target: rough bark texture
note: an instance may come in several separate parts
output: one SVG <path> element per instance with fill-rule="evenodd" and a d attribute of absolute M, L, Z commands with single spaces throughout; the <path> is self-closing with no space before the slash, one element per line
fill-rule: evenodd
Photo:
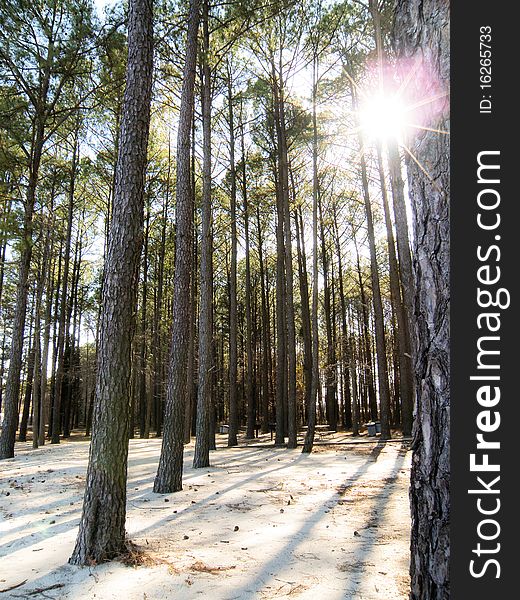
<path fill-rule="evenodd" d="M 412 139 L 409 147 L 432 179 L 428 178 L 412 159 L 408 160 L 408 175 L 415 233 L 414 262 L 416 289 L 413 319 L 415 342 L 415 365 L 417 398 L 414 434 L 411 490 L 410 494 L 412 514 L 411 557 L 411 599 L 416 600 L 446 600 L 450 597 L 449 574 L 449 524 L 450 510 L 449 481 L 450 475 L 449 452 L 450 423 L 449 352 L 449 143 L 448 137 L 432 132 L 426 132 Z M 442 0 L 400 0 L 396 6 L 394 37 L 400 55 L 422 60 L 425 66 L 435 74 L 447 92 L 449 84 L 449 2 Z M 420 99 L 434 94 L 431 80 L 417 79 L 410 83 L 410 91 Z M 448 129 L 449 111 L 445 105 L 443 112 L 430 115 L 429 127 Z"/>
<path fill-rule="evenodd" d="M 126 488 L 130 399 L 131 343 L 134 328 L 136 302 L 136 280 L 142 241 L 145 172 L 150 115 L 150 106 L 152 79 L 153 33 L 151 0 L 133 0 L 129 6 L 127 79 L 120 135 L 113 210 L 104 280 L 92 438 L 82 516 L 76 545 L 70 560 L 71 564 L 91 564 L 112 558 L 124 550 L 125 544 Z"/>
<path fill-rule="evenodd" d="M 199 23 L 199 0 L 191 0 L 187 37 L 186 60 L 184 66 L 177 145 L 176 221 L 176 242 L 174 288 L 173 293 L 173 317 L 169 372 L 166 396 L 162 446 L 158 471 L 154 483 L 154 492 L 159 493 L 167 493 L 182 490 L 184 424 L 186 385 L 186 371 L 188 360 L 188 354 L 190 319 L 190 282 L 192 265 L 193 213 L 193 191 L 191 175 L 191 135 L 194 107 L 194 89 L 197 53 L 197 39 Z"/>

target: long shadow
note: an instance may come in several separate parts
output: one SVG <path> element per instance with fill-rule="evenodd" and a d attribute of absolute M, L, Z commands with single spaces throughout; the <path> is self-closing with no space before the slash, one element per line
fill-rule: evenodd
<path fill-rule="evenodd" d="M 24 550 L 34 545 L 45 542 L 49 538 L 65 532 L 78 526 L 80 518 L 80 512 L 72 518 L 65 521 L 63 520 L 52 525 L 48 524 L 49 525 L 42 524 L 42 529 L 15 539 L 0 546 L 0 552 L 4 550 L 9 550 L 2 555 L 5 557 L 22 549 Z M 12 544 L 18 544 L 21 542 L 25 543 L 26 540 L 31 542 L 11 549 L 8 548 Z M 74 511 L 70 511 L 59 516 L 69 516 Z"/>
<path fill-rule="evenodd" d="M 393 492 L 387 493 L 384 487 L 380 492 L 372 498 L 372 507 L 371 514 L 377 513 L 377 522 L 384 522 L 384 516 L 388 508 L 389 500 Z M 366 538 L 363 542 L 360 538 L 355 551 L 356 562 L 353 566 L 355 567 L 366 563 L 374 551 L 377 544 L 377 539 L 370 540 L 367 544 Z M 385 484 L 389 485 L 393 485 L 396 477 L 403 465 L 408 448 L 404 442 L 396 458 L 395 465 L 390 474 L 385 479 Z M 343 590 L 347 597 L 362 591 L 364 572 L 360 572 L 357 581 L 350 577 L 348 581 L 351 585 L 345 590 Z M 371 515 L 367 520 L 365 525 L 365 529 L 373 530 L 375 524 Z M 341 495 L 345 495 L 349 490 L 348 489 Z M 374 538 L 378 537 L 374 534 Z"/>
<path fill-rule="evenodd" d="M 273 576 L 273 572 L 286 566 L 295 550 L 302 541 L 309 537 L 313 529 L 325 516 L 330 509 L 332 500 L 336 505 L 341 499 L 367 471 L 382 451 L 382 447 L 373 448 L 370 461 L 365 460 L 353 474 L 345 479 L 340 492 L 334 492 L 320 505 L 314 513 L 284 547 L 264 565 L 262 571 L 240 588 L 234 588 L 227 600 L 250 598 L 258 598 L 257 590 L 258 586 L 265 585 Z M 24 590 L 37 589 L 52 574 L 57 575 L 57 580 L 67 583 L 75 568 L 64 564 L 17 589 L 22 595 Z M 240 481 L 240 482 L 220 491 L 219 497 L 235 488 L 246 484 L 258 478 L 284 469 L 296 463 L 305 463 L 308 456 L 299 454 L 296 460 L 256 474 Z M 389 475 L 390 479 L 396 475 L 401 468 L 405 458 L 406 451 L 396 457 L 395 465 Z M 380 492 L 374 499 L 378 506 L 383 505 L 388 498 Z M 135 536 L 158 527 L 165 518 L 151 526 L 133 534 Z M 215 494 L 213 494 L 198 505 L 204 504 L 215 498 Z M 363 550 L 368 555 L 372 549 L 371 545 Z M 190 542 L 196 547 L 206 542 L 201 540 L 200 544 L 194 543 L 194 539 Z M 367 541 L 359 539 L 359 546 Z M 344 599 L 352 596 L 342 595 Z M 355 557 L 359 557 L 358 551 Z M 189 512 L 189 508 L 184 512 Z"/>
<path fill-rule="evenodd" d="M 187 516 L 193 510 L 209 503 L 214 500 L 219 499 L 225 494 L 250 482 L 256 480 L 260 477 L 285 469 L 295 463 L 305 460 L 306 456 L 299 453 L 296 459 L 287 464 L 283 464 L 271 469 L 260 471 L 226 488 L 218 490 L 218 494 L 214 493 L 197 502 L 195 506 L 190 505 L 186 508 L 178 513 L 173 513 L 174 505 L 170 505 L 171 512 L 163 518 L 144 528 L 133 533 L 132 537 L 142 536 L 150 530 L 154 530 L 159 527 L 165 522 L 174 520 L 176 518 Z M 64 528 L 64 523 L 57 523 L 55 533 L 62 533 L 67 530 L 78 526 L 79 514 L 74 520 L 74 524 Z M 26 584 L 27 586 L 38 587 L 38 581 L 44 579 L 48 574 Z M 63 565 L 52 571 L 67 569 L 68 566 Z M 20 548 L 13 548 L 12 552 L 7 552 L 5 556 L 22 549 Z M 254 462 L 266 462 L 264 458 Z M 208 467 L 211 469 L 218 468 L 218 465 Z M 20 586 L 20 592 L 23 593 L 24 586 Z M 35 543 L 40 543 L 44 540 L 35 540 Z M 166 495 L 157 495 L 160 497 L 173 495 L 170 494 Z M 30 539 L 31 535 L 25 536 Z M 194 474 L 194 476 L 199 476 L 199 474 Z M 226 468 L 224 465 L 220 468 Z"/>
<path fill-rule="evenodd" d="M 225 488 L 213 493 L 199 501 L 194 505 L 189 505 L 180 512 L 171 514 L 147 527 L 134 532 L 132 536 L 143 535 L 149 531 L 154 529 L 161 523 L 168 521 L 170 522 L 183 516 L 190 512 L 203 506 L 207 505 L 211 502 L 221 498 L 225 494 L 259 478 L 272 473 L 283 470 L 294 464 L 305 460 L 306 456 L 300 453 L 295 460 L 288 464 L 284 464 L 268 470 L 260 471 Z M 170 496 L 173 494 L 163 495 Z"/>
<path fill-rule="evenodd" d="M 250 468 L 256 465 L 264 465 L 266 461 L 265 457 L 259 456 L 258 452 L 252 451 L 240 456 L 242 462 L 232 463 L 225 463 L 221 465 L 214 462 L 208 467 L 202 469 L 186 471 L 187 469 L 185 464 L 183 476 L 183 484 L 200 478 L 208 469 L 213 476 L 226 474 L 222 472 L 228 470 L 234 467 L 244 467 L 243 463 L 246 462 L 245 469 Z M 129 474 L 128 483 L 128 489 L 132 488 L 144 486 L 148 484 L 152 484 L 155 477 L 155 469 L 151 474 L 137 479 Z M 132 494 L 132 500 L 137 500 L 140 498 L 147 497 L 151 490 L 142 490 L 140 494 Z M 185 462 L 191 463 L 192 457 L 190 454 L 185 455 Z M 129 464 L 129 470 L 135 468 L 135 463 Z M 158 494 L 157 497 L 160 498 L 166 494 Z M 215 458 L 214 453 L 211 457 Z M 251 459 L 258 456 L 255 460 Z M 204 484 L 198 484 L 203 486 Z"/>
<path fill-rule="evenodd" d="M 83 495 L 83 489 L 79 489 L 71 492 L 71 494 L 78 494 L 78 497 L 74 496 L 70 496 L 65 499 L 57 499 L 49 503 L 46 501 L 45 490 L 31 494 L 34 505 L 28 510 L 21 513 L 18 517 L 20 519 L 24 518 L 26 523 L 21 524 L 14 527 L 6 528 L 6 534 L 10 535 L 18 531 L 21 531 L 27 528 L 27 523 L 34 520 L 34 514 L 39 515 L 37 518 L 43 520 L 58 518 L 78 512 L 78 520 L 81 508 L 81 502 Z M 58 508 L 64 508 L 70 506 L 70 501 L 74 501 L 74 507 L 65 511 L 57 511 Z M 0 546 L 0 551 L 11 543 L 9 542 Z M 40 512 L 43 507 L 49 514 L 44 515 Z M 34 498 L 38 499 L 41 496 L 41 501 L 35 503 Z M 16 496 L 14 500 L 16 503 Z M 8 523 L 7 519 L 5 522 Z"/>
<path fill-rule="evenodd" d="M 262 573 L 239 588 L 234 587 L 225 600 L 242 600 L 249 599 L 253 600 L 259 597 L 258 585 L 265 585 L 276 573 L 275 569 L 281 565 L 281 558 L 286 558 L 284 566 L 289 563 L 296 548 L 311 533 L 313 529 L 331 508 L 331 499 L 327 499 L 316 511 L 309 521 L 295 534 L 290 542 L 264 565 Z M 363 574 L 354 569 L 354 573 L 347 580 L 347 586 L 337 590 L 340 598 L 346 600 L 356 597 L 361 590 Z M 354 551 L 355 561 L 353 567 L 361 565 L 369 559 L 377 542 L 373 540 L 367 540 L 362 534 Z M 355 488 L 356 483 L 366 472 L 371 465 L 364 464 L 340 486 L 337 498 L 331 497 L 337 504 L 342 501 L 342 498 Z M 388 502 L 393 492 L 388 492 L 384 487 L 377 495 L 373 496 L 370 513 L 371 515 L 377 511 L 379 521 L 383 522 Z M 408 448 L 404 443 L 401 451 L 396 457 L 394 465 L 385 478 L 385 482 L 394 479 L 402 468 Z M 385 443 L 381 442 L 371 452 L 368 458 L 372 463 L 378 460 L 380 454 L 385 447 Z M 370 515 L 360 530 L 373 528 L 372 518 Z M 199 544 L 191 544 L 190 549 L 207 543 L 203 541 Z M 338 584 L 346 582 L 344 578 L 338 577 Z M 148 591 L 153 592 L 149 587 Z M 388 485 L 392 485 L 391 481 Z"/>
<path fill-rule="evenodd" d="M 341 500 L 341 496 L 348 490 L 353 488 L 354 484 L 363 476 L 371 465 L 373 461 L 365 461 L 356 471 L 352 476 L 345 480 L 345 484 L 341 487 L 342 493 L 335 492 L 329 496 L 284 547 L 265 564 L 261 572 L 253 579 L 239 589 L 234 589 L 228 600 L 233 600 L 244 599 L 246 593 L 256 594 L 258 587 L 264 585 L 268 580 L 272 578 L 272 573 L 275 569 L 280 571 L 281 565 L 286 566 L 291 558 L 295 550 L 300 544 L 302 540 L 308 538 L 314 528 L 325 516 L 330 508 L 331 500 L 335 499 L 336 504 Z M 404 461 L 404 456 L 397 455 L 396 460 L 396 465 L 392 471 L 392 477 L 400 470 Z M 381 448 L 375 448 L 372 453 L 377 458 L 384 447 L 384 443 Z M 382 502 L 386 497 L 381 499 Z M 342 596 L 346 598 L 349 596 Z"/>
<path fill-rule="evenodd" d="M 73 469 L 78 469 L 78 475 L 86 472 L 88 457 L 79 457 L 73 454 L 65 459 L 70 463 L 63 469 L 59 461 L 65 457 L 53 456 L 55 447 L 48 446 L 35 450 L 31 448 L 24 452 L 19 454 L 13 459 L 2 461 L 1 481 L 18 477 L 14 473 L 9 471 L 24 468 L 24 475 L 17 475 L 21 478 L 29 478 L 33 476 L 45 477 L 48 469 L 42 468 L 42 457 L 50 458 L 49 465 L 55 465 L 54 471 L 62 471 Z M 136 443 L 131 444 L 129 454 L 129 468 L 135 468 L 146 465 L 153 464 L 157 467 L 159 462 L 160 445 L 154 445 L 150 447 L 150 440 L 142 440 Z M 253 449 L 245 447 L 240 449 L 242 459 L 258 453 Z M 185 452 L 185 457 L 192 456 L 193 450 L 191 449 Z M 86 441 L 72 444 L 72 448 L 78 448 L 79 444 L 87 443 Z M 229 448 L 223 447 L 211 453 L 218 452 Z M 132 457 L 135 452 L 140 456 Z M 64 448 L 65 444 L 56 448 Z M 142 456 L 143 453 L 151 456 Z"/>
<path fill-rule="evenodd" d="M 83 488 L 70 492 L 80 497 L 75 500 L 79 503 L 75 508 L 68 511 L 55 514 L 57 508 L 65 505 L 63 500 L 57 499 L 50 503 L 44 502 L 45 509 L 49 511 L 48 519 L 59 518 L 77 513 L 76 517 L 65 522 L 56 523 L 55 526 L 47 527 L 45 531 L 52 531 L 52 536 L 77 526 L 81 515 L 81 500 L 83 496 L 84 488 Z M 220 497 L 224 494 L 256 478 L 261 475 L 280 470 L 288 466 L 282 465 L 274 469 L 267 471 L 259 471 L 245 480 L 241 480 L 235 484 L 213 494 L 197 502 L 195 508 L 208 503 Z M 148 477 L 135 480 L 130 477 L 128 481 L 128 492 L 127 501 L 131 508 L 146 509 L 141 507 L 132 504 L 141 498 L 149 496 L 151 490 L 144 491 L 139 494 L 134 494 L 132 488 L 137 486 L 144 485 L 153 480 L 155 473 Z M 17 542 L 17 548 L 9 549 L 10 544 L 23 540 L 31 540 L 31 545 L 44 541 L 40 538 L 33 540 L 34 535 L 28 534 L 22 537 L 0 545 L 0 552 L 6 550 L 4 557 L 20 549 Z M 175 506 L 173 502 L 169 507 L 170 511 L 168 515 L 160 521 L 172 520 L 172 517 L 183 515 L 192 509 L 191 505 L 186 508 L 179 513 L 174 513 Z M 248 460 L 259 452 L 250 451 L 245 456 L 248 465 L 265 463 L 265 458 L 259 458 L 255 460 Z M 20 515 L 29 521 L 34 513 L 39 514 L 42 503 L 38 505 Z M 191 472 L 183 477 L 184 483 L 200 477 L 203 473 Z M 19 525 L 8 530 L 9 534 L 25 529 L 27 525 Z M 225 464 L 221 466 L 217 465 L 210 465 L 209 469 L 216 470 L 228 468 L 233 465 Z M 142 531 L 145 532 L 156 527 L 157 522 Z M 189 454 L 185 454 L 185 458 L 188 462 L 191 458 Z M 30 477 L 30 473 L 25 473 L 22 478 Z M 61 472 L 70 476 L 66 468 Z M 157 495 L 158 499 L 172 494 L 164 495 Z M 149 510 L 153 510 L 153 507 L 145 507 Z M 130 468 L 135 467 L 132 462 Z M 68 527 L 62 527 L 67 523 Z M 44 539 L 51 536 L 46 535 Z M 41 517 L 43 521 L 46 517 Z M 45 475 L 41 472 L 40 476 Z M 75 469 L 78 467 L 69 467 Z"/>

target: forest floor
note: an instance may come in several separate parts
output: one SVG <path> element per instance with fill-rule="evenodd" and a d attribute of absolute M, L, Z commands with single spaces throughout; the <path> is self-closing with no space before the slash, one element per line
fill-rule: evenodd
<path fill-rule="evenodd" d="M 133 555 L 124 560 L 83 568 L 67 565 L 76 537 L 81 510 L 89 445 L 82 436 L 34 451 L 29 444 L 17 444 L 17 456 L 0 464 L 0 598 L 46 598 L 78 600 L 154 600 L 174 598 L 178 600 L 289 599 L 308 600 L 404 600 L 408 598 L 409 538 L 410 523 L 408 493 L 411 454 L 405 441 L 384 443 L 362 436 L 357 444 L 328 445 L 347 440 L 345 434 L 335 434 L 308 456 L 297 450 L 259 446 L 271 444 L 269 434 L 254 445 L 225 449 L 225 435 L 218 435 L 218 448 L 211 456 L 211 468 L 193 470 L 193 442 L 185 448 L 184 491 L 160 496 L 151 492 L 162 440 L 130 440 L 127 531 L 135 546 Z"/>

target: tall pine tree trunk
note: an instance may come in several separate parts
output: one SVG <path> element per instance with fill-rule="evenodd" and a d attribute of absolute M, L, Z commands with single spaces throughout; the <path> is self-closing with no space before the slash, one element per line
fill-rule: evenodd
<path fill-rule="evenodd" d="M 381 147 L 378 147 L 378 167 L 381 185 L 382 197 L 387 236 L 390 288 L 392 304 L 397 323 L 397 350 L 399 370 L 399 390 L 401 402 L 401 410 L 403 435 L 410 436 L 412 428 L 413 390 L 411 354 L 409 339 L 409 324 L 408 315 L 401 296 L 401 285 L 399 275 L 399 267 L 396 254 L 394 237 L 390 213 L 384 170 Z"/>
<path fill-rule="evenodd" d="M 232 71 L 231 64 L 228 60 L 227 68 L 228 72 L 228 115 L 230 135 L 229 141 L 230 147 L 230 165 L 231 187 L 230 199 L 231 217 L 231 262 L 230 266 L 229 305 L 229 418 L 228 447 L 236 446 L 239 422 L 238 415 L 238 381 L 237 310 L 237 192 L 235 158 L 235 141 L 232 87 Z"/>
<path fill-rule="evenodd" d="M 312 272 L 312 297 L 311 320 L 312 364 L 312 376 L 308 412 L 307 430 L 302 451 L 304 453 L 311 453 L 314 442 L 316 419 L 316 408 L 318 393 L 320 388 L 319 375 L 319 341 L 318 318 L 318 211 L 319 190 L 318 169 L 318 139 L 317 116 L 317 97 L 318 85 L 317 81 L 318 61 L 316 50 L 313 57 L 312 119 L 313 129 L 312 160 L 313 172 L 312 213 L 312 243 L 313 249 Z"/>
<path fill-rule="evenodd" d="M 4 417 L 0 439 L 0 460 L 13 457 L 18 419 L 18 407 L 20 388 L 20 377 L 22 369 L 22 360 L 23 344 L 27 307 L 29 276 L 33 245 L 33 215 L 36 196 L 36 189 L 44 142 L 44 123 L 42 118 L 37 118 L 33 144 L 31 154 L 31 161 L 25 206 L 22 247 L 20 257 L 12 331 L 12 338 L 9 359 L 9 367 L 5 386 L 4 409 Z"/>
<path fill-rule="evenodd" d="M 211 170 L 211 74 L 209 62 L 209 0 L 204 0 L 202 11 L 203 45 L 202 63 L 202 107 L 203 129 L 203 184 L 202 207 L 201 238 L 200 293 L 199 326 L 199 361 L 196 436 L 193 464 L 194 468 L 201 468 L 209 466 L 210 436 L 212 401 L 211 395 L 212 387 L 213 339 L 212 305 L 213 295 L 212 264 L 213 245 L 212 241 Z"/>
<path fill-rule="evenodd" d="M 159 493 L 167 493 L 182 490 L 184 425 L 186 390 L 186 374 L 188 359 L 189 333 L 190 322 L 189 315 L 191 298 L 190 294 L 193 248 L 193 207 L 194 203 L 191 170 L 191 134 L 194 110 L 194 89 L 197 53 L 197 42 L 199 23 L 199 0 L 191 0 L 187 36 L 186 58 L 184 66 L 177 144 L 176 222 L 176 242 L 174 288 L 173 293 L 173 322 L 172 327 L 169 372 L 167 386 L 161 454 L 158 470 L 154 484 L 154 492 Z"/>
<path fill-rule="evenodd" d="M 249 224 L 249 211 L 247 193 L 247 183 L 245 177 L 245 168 L 244 137 L 243 134 L 241 138 L 242 144 L 242 162 L 244 170 L 242 182 L 244 225 L 245 259 L 245 304 L 246 330 L 246 360 L 247 368 L 246 372 L 245 391 L 247 410 L 247 429 L 246 438 L 253 438 L 255 433 L 256 415 L 256 410 L 253 383 L 253 356 L 252 333 L 252 312 L 251 299 L 252 295 L 251 272 Z"/>
<path fill-rule="evenodd" d="M 261 323 L 262 353 L 261 376 L 261 386 L 262 390 L 261 401 L 261 428 L 263 434 L 269 432 L 269 411 L 270 389 L 269 383 L 270 375 L 270 323 L 268 311 L 268 298 L 266 289 L 262 233 L 259 207 L 257 204 L 256 216 L 258 244 L 258 259 L 260 272 L 261 298 Z"/>
<path fill-rule="evenodd" d="M 61 422 L 62 395 L 64 386 L 65 366 L 65 359 L 66 327 L 68 303 L 68 291 L 71 245 L 72 228 L 74 201 L 74 192 L 78 161 L 78 131 L 76 130 L 71 167 L 71 174 L 68 198 L 67 219 L 67 227 L 64 252 L 64 262 L 62 279 L 61 300 L 60 312 L 58 328 L 57 357 L 58 364 L 55 376 L 55 391 L 53 407 L 53 413 L 52 436 L 51 443 L 56 444 L 60 442 Z"/>
<path fill-rule="evenodd" d="M 296 342 L 293 275 L 292 244 L 289 189 L 289 169 L 283 81 L 281 51 L 280 54 L 279 81 L 278 93 L 279 111 L 278 127 L 279 149 L 280 187 L 282 206 L 285 241 L 284 239 L 285 261 L 286 301 L 285 305 L 286 313 L 287 395 L 287 420 L 288 448 L 296 448 L 297 444 L 296 384 Z"/>
<path fill-rule="evenodd" d="M 153 58 L 153 6 L 151 0 L 132 0 L 129 7 L 128 28 L 128 56 L 124 102 L 117 162 L 113 212 L 104 278 L 101 321 L 97 363 L 96 390 L 92 436 L 82 516 L 75 548 L 69 561 L 73 564 L 90 564 L 112 558 L 125 550 L 126 487 L 127 472 L 131 361 L 131 342 L 134 331 L 137 294 L 137 277 L 142 241 L 145 172 L 149 129 Z"/>
<path fill-rule="evenodd" d="M 376 347 L 376 353 L 380 407 L 381 434 L 382 440 L 391 438 L 390 427 L 390 394 L 388 380 L 388 372 L 383 310 L 375 242 L 375 238 L 372 209 L 370 199 L 367 168 L 364 152 L 363 140 L 360 135 L 361 157 L 361 173 L 369 242 L 371 265 L 372 298 L 374 311 Z"/>

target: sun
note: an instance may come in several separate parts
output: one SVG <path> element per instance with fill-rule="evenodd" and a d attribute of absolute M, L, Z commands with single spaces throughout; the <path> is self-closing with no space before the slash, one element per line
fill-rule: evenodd
<path fill-rule="evenodd" d="M 395 141 L 400 142 L 404 136 L 405 131 L 407 127 L 406 112 L 406 107 L 400 98 L 396 95 L 392 95 L 381 93 L 364 98 L 362 104 L 359 109 L 359 125 L 364 134 L 370 139 L 382 142 Z"/>

